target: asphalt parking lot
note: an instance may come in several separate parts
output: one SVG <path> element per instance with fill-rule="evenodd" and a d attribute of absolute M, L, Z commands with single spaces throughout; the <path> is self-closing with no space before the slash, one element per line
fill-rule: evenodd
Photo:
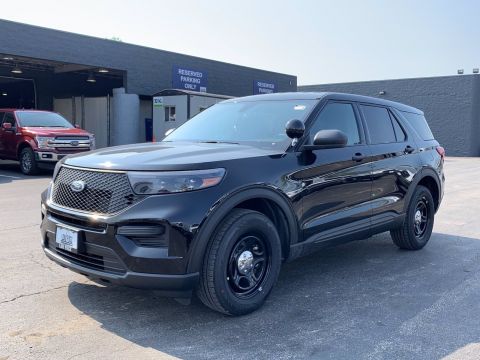
<path fill-rule="evenodd" d="M 241 359 L 264 358 L 287 359 L 291 358 L 420 359 L 436 359 L 444 357 L 455 359 L 478 359 L 480 354 L 480 223 L 477 218 L 480 210 L 480 158 L 448 158 L 446 162 L 447 187 L 443 204 L 437 216 L 432 239 L 424 250 L 417 252 L 400 251 L 394 246 L 388 234 L 326 250 L 284 266 L 278 283 L 264 307 L 256 313 L 238 318 L 226 317 L 211 311 L 195 299 L 190 306 L 180 305 L 173 300 L 159 297 L 153 292 L 117 287 L 102 287 L 49 261 L 41 252 L 39 235 L 40 211 L 39 196 L 50 180 L 51 173 L 29 178 L 21 175 L 15 164 L 0 161 L 0 359 L 154 359 L 175 357 L 190 359 L 223 358 Z"/>

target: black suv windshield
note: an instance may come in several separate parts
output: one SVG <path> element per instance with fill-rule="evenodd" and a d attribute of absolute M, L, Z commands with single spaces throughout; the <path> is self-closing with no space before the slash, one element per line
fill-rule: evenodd
<path fill-rule="evenodd" d="M 266 148 L 286 149 L 290 141 L 285 132 L 285 125 L 289 120 L 296 119 L 304 121 L 316 104 L 318 100 L 265 100 L 263 101 L 230 101 L 217 104 L 205 110 L 188 121 L 166 137 L 163 141 L 183 141 L 241 143 Z"/>
<path fill-rule="evenodd" d="M 72 124 L 71 124 L 64 118 L 60 115 L 56 113 L 45 112 L 37 111 L 17 111 L 16 115 L 21 127 L 50 127 L 69 128 L 73 128 Z"/>

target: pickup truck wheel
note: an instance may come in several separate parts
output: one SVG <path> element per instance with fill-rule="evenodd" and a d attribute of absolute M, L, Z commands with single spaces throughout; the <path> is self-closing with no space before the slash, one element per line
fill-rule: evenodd
<path fill-rule="evenodd" d="M 401 249 L 414 250 L 418 250 L 424 247 L 430 239 L 432 233 L 434 222 L 434 217 L 435 211 L 433 198 L 429 190 L 423 186 L 418 186 L 415 191 L 410 201 L 405 219 L 403 225 L 397 229 L 391 230 L 391 236 L 395 244 Z"/>
<path fill-rule="evenodd" d="M 37 174 L 39 170 L 38 167 L 33 150 L 29 147 L 26 147 L 21 151 L 20 156 L 20 163 L 21 171 L 26 175 L 33 175 Z"/>
<path fill-rule="evenodd" d="M 277 280 L 281 265 L 281 242 L 277 230 L 271 220 L 260 212 L 243 209 L 234 209 L 222 222 L 219 226 L 207 249 L 201 273 L 201 277 L 197 295 L 204 304 L 214 310 L 229 315 L 241 315 L 250 313 L 261 307 Z"/>

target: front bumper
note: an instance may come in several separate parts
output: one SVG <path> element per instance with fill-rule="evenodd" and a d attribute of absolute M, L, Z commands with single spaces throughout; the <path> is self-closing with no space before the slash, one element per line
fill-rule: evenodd
<path fill-rule="evenodd" d="M 44 151 L 36 150 L 35 152 L 36 160 L 42 162 L 56 163 L 58 161 L 69 155 L 73 154 L 77 154 L 83 152 L 89 151 L 90 150 L 88 147 L 87 149 L 83 149 L 75 152 L 71 152 L 65 153 L 50 151 Z"/>
<path fill-rule="evenodd" d="M 131 218 L 139 212 L 127 211 L 119 219 L 100 221 L 93 223 L 80 216 L 76 216 L 68 212 L 64 212 L 42 200 L 42 221 L 41 225 L 42 247 L 47 257 L 60 265 L 97 281 L 105 282 L 137 288 L 160 290 L 165 296 L 182 297 L 190 296 L 198 281 L 199 273 L 186 273 L 187 264 L 186 259 L 188 251 L 189 238 L 181 229 L 165 220 L 159 219 L 141 219 Z M 138 243 L 134 237 L 117 234 L 118 227 L 125 225 L 132 226 L 148 223 L 165 226 L 164 238 L 165 246 L 150 247 Z M 75 253 L 57 248 L 55 238 L 57 226 L 67 227 L 78 232 L 78 249 Z"/>

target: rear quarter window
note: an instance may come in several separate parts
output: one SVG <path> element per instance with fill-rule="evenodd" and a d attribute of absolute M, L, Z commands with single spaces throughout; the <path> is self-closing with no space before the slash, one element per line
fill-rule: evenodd
<path fill-rule="evenodd" d="M 433 134 L 424 116 L 420 114 L 413 113 L 401 111 L 401 112 L 404 117 L 414 129 L 420 137 L 424 140 L 433 140 L 434 138 Z"/>

